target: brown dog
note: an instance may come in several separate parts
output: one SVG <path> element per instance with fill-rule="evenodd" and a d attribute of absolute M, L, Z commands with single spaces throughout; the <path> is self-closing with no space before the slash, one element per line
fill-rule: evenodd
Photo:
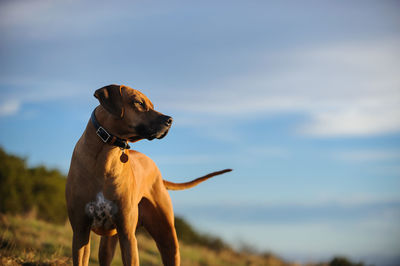
<path fill-rule="evenodd" d="M 163 180 L 159 170 L 153 161 L 145 155 L 133 150 L 128 150 L 128 156 L 124 151 L 129 148 L 127 141 L 133 142 L 143 139 L 161 139 L 167 134 L 173 119 L 154 110 L 153 105 L 145 95 L 138 91 L 125 86 L 110 85 L 97 90 L 94 95 L 99 100 L 100 104 L 93 112 L 92 116 L 82 136 L 76 144 L 72 158 L 66 186 L 66 196 L 69 219 L 73 230 L 73 265 L 88 265 L 90 249 L 90 232 L 93 231 L 102 236 L 99 251 L 99 259 L 100 265 L 110 265 L 117 241 L 119 240 L 124 265 L 138 265 L 139 261 L 135 231 L 137 226 L 143 225 L 154 239 L 161 254 L 164 265 L 180 265 L 180 260 L 178 242 L 174 226 L 174 216 L 171 202 L 167 189 L 178 190 L 192 187 L 213 176 L 230 171 L 230 169 L 212 173 L 187 183 L 177 184 Z"/>

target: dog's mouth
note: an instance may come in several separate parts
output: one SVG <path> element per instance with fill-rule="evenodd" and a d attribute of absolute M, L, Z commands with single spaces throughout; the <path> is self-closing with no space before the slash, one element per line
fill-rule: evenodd
<path fill-rule="evenodd" d="M 136 129 L 137 133 L 138 131 L 138 136 L 134 136 L 127 139 L 131 142 L 135 142 L 142 139 L 146 139 L 150 141 L 154 140 L 155 139 L 161 139 L 165 137 L 168 134 L 170 127 L 164 127 L 160 130 L 155 131 L 155 130 L 148 129 L 143 126 L 138 126 Z"/>
<path fill-rule="evenodd" d="M 151 141 L 151 140 L 156 139 L 161 139 L 163 138 L 168 134 L 169 128 L 167 128 L 165 129 L 160 131 L 153 134 L 151 134 L 146 137 L 145 138 Z"/>
<path fill-rule="evenodd" d="M 168 133 L 169 132 L 169 128 L 167 128 L 167 129 L 155 138 L 160 139 L 161 139 L 165 137 Z"/>

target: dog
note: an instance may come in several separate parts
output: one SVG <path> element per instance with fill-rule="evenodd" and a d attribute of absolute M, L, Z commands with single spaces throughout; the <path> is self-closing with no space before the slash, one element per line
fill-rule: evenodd
<path fill-rule="evenodd" d="M 110 265 L 112 260 L 117 242 L 120 242 L 123 265 L 139 265 L 137 242 L 135 234 L 137 226 L 144 226 L 156 242 L 164 265 L 180 265 L 179 245 L 174 225 L 174 215 L 170 197 L 167 190 L 180 190 L 190 188 L 214 176 L 231 171 L 231 168 L 215 172 L 185 183 L 175 183 L 163 180 L 160 172 L 155 163 L 148 157 L 141 153 L 130 149 L 129 142 L 135 142 L 144 139 L 150 140 L 161 139 L 166 136 L 173 122 L 172 118 L 154 110 L 153 104 L 144 94 L 139 91 L 123 85 L 108 85 L 95 91 L 94 95 L 101 104 L 95 108 L 84 132 L 74 148 L 66 185 L 66 197 L 68 216 L 73 232 L 72 250 L 73 258 L 73 265 L 88 265 L 90 250 L 90 235 L 91 231 L 101 236 L 99 251 L 99 265 Z"/>

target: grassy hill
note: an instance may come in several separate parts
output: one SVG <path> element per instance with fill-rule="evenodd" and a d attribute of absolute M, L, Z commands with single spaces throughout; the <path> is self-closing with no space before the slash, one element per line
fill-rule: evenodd
<path fill-rule="evenodd" d="M 68 222 L 64 225 L 59 225 L 41 221 L 31 217 L 26 217 L 10 215 L 0 215 L 0 265 L 36 265 L 40 266 L 49 265 L 71 265 L 71 246 L 72 232 Z M 181 241 L 181 249 L 182 265 L 205 266 L 210 265 L 233 265 L 259 265 L 282 266 L 296 265 L 298 264 L 288 263 L 277 257 L 271 254 L 265 254 L 261 255 L 234 251 L 228 247 L 224 247 L 217 250 L 213 250 L 205 246 L 187 244 Z M 140 265 L 148 266 L 153 265 L 162 265 L 161 258 L 154 242 L 147 234 L 141 231 L 137 234 L 139 246 L 140 261 Z M 91 248 L 90 265 L 98 265 L 97 252 L 100 238 L 96 235 L 92 234 L 91 241 Z M 122 265 L 120 253 L 118 248 L 112 265 Z"/>

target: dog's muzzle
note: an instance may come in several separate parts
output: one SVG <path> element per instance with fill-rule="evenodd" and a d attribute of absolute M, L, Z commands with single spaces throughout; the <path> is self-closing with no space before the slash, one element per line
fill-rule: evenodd
<path fill-rule="evenodd" d="M 153 123 L 150 126 L 140 125 L 136 127 L 136 130 L 140 136 L 141 137 L 150 140 L 156 139 L 160 139 L 164 138 L 167 134 L 171 126 L 173 121 L 172 117 L 164 115 L 162 115 Z M 132 141 L 133 139 L 134 138 L 130 139 Z"/>
<path fill-rule="evenodd" d="M 147 139 L 151 140 L 155 138 L 160 139 L 164 138 L 167 134 L 171 126 L 173 121 L 172 117 L 166 116 L 165 115 L 161 117 L 161 125 L 159 129 L 159 130 L 156 131 L 155 134 L 152 135 Z"/>

